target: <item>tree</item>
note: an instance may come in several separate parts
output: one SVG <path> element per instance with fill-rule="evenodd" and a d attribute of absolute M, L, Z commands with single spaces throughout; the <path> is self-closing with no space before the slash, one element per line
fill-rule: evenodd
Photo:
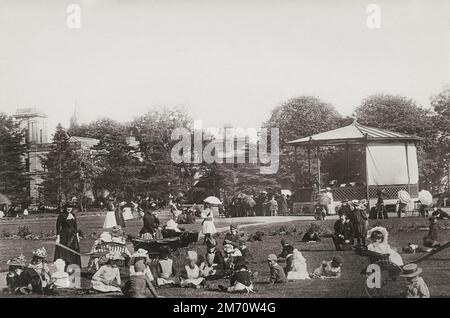
<path fill-rule="evenodd" d="M 370 96 L 363 100 L 361 104 L 356 110 L 358 121 L 362 124 L 393 131 L 422 137 L 424 140 L 417 145 L 417 149 L 419 168 L 419 187 L 433 191 L 437 191 L 442 177 L 442 164 L 441 159 L 443 155 L 439 140 L 440 133 L 438 127 L 435 123 L 436 118 L 436 114 L 430 110 L 420 107 L 416 102 L 409 98 L 396 95 L 377 94 Z"/>
<path fill-rule="evenodd" d="M 2 113 L 0 113 L 0 193 L 4 194 L 10 197 L 10 199 L 23 200 L 29 200 L 28 196 L 27 187 L 29 179 L 26 173 L 27 171 L 25 156 L 27 145 L 23 141 L 25 136 L 23 131 L 19 128 L 19 123 L 15 122 L 13 118 Z"/>
<path fill-rule="evenodd" d="M 307 156 L 307 150 L 303 148 L 298 148 L 298 156 L 294 155 L 293 151 L 287 144 L 287 142 L 347 125 L 351 123 L 351 119 L 342 117 L 331 104 L 325 102 L 316 97 L 310 96 L 301 96 L 292 99 L 277 107 L 273 110 L 269 119 L 263 126 L 267 128 L 278 128 L 280 139 L 280 167 L 277 176 L 278 182 L 284 186 L 291 186 L 294 184 L 309 183 Z M 312 169 L 312 181 L 318 177 L 315 175 L 316 169 Z"/>
<path fill-rule="evenodd" d="M 42 184 L 44 196 L 49 203 L 56 203 L 60 206 L 63 200 L 67 199 L 76 194 L 73 184 L 78 170 L 78 157 L 75 148 L 70 142 L 69 137 L 66 132 L 60 124 L 58 124 L 52 142 L 51 149 L 42 159 L 42 163 L 46 170 L 46 174 L 44 175 Z"/>
<path fill-rule="evenodd" d="M 122 124 L 118 122 L 108 118 L 101 118 L 103 119 L 96 120 L 88 124 L 78 125 L 74 125 L 70 127 L 67 133 L 72 136 L 86 137 L 90 138 L 101 139 L 105 136 L 114 134 L 121 130 L 128 128 L 126 124 Z"/>

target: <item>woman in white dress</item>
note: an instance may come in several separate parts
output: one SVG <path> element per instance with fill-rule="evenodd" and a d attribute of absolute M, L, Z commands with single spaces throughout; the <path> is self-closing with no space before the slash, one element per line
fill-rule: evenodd
<path fill-rule="evenodd" d="M 403 266 L 403 261 L 399 253 L 392 249 L 388 243 L 388 232 L 385 227 L 378 226 L 371 229 L 367 232 L 367 236 L 372 242 L 367 246 L 368 250 L 374 252 L 382 254 L 389 254 L 389 261 L 399 266 Z"/>
<path fill-rule="evenodd" d="M 202 233 L 205 235 L 204 242 L 206 245 L 206 241 L 211 238 L 212 235 L 216 233 L 216 230 L 214 222 L 214 217 L 213 213 L 212 206 L 211 204 L 205 202 L 204 208 L 201 213 L 201 218 L 203 219 L 202 224 Z"/>
<path fill-rule="evenodd" d="M 288 272 L 287 275 L 287 279 L 290 280 L 299 280 L 310 279 L 307 269 L 306 259 L 303 256 L 301 252 L 296 249 L 294 249 L 293 254 L 293 258 L 291 267 Z"/>

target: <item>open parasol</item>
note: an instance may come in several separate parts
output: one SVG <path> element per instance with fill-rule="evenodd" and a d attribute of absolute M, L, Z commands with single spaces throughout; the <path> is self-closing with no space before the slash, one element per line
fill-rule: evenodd
<path fill-rule="evenodd" d="M 212 196 L 207 197 L 204 201 L 206 203 L 213 205 L 218 205 L 222 204 L 220 200 L 220 199 L 216 198 L 218 197 Z"/>
<path fill-rule="evenodd" d="M 398 193 L 398 197 L 401 203 L 408 204 L 410 202 L 411 198 L 408 192 L 404 190 L 400 190 Z"/>
<path fill-rule="evenodd" d="M 2 194 L 0 194 L 0 205 L 11 205 L 11 201 L 6 196 Z"/>
<path fill-rule="evenodd" d="M 421 190 L 418 195 L 418 198 L 422 204 L 427 205 L 431 205 L 433 201 L 433 199 L 432 195 L 429 191 L 425 190 Z"/>

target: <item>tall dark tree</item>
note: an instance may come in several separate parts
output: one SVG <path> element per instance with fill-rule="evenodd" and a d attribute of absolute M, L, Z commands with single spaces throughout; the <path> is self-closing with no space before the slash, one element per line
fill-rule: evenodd
<path fill-rule="evenodd" d="M 79 183 L 80 163 L 80 159 L 74 144 L 71 143 L 69 137 L 63 127 L 59 124 L 56 129 L 52 142 L 51 149 L 43 159 L 42 157 L 42 162 L 46 170 L 42 184 L 45 200 L 50 203 L 61 205 L 63 201 L 78 195 L 76 187 Z"/>
<path fill-rule="evenodd" d="M 24 200 L 28 199 L 27 187 L 29 178 L 26 173 L 27 171 L 25 154 L 27 145 L 23 143 L 24 139 L 24 132 L 20 129 L 19 125 L 13 118 L 2 113 L 0 113 L 0 192 L 10 197 L 11 199 Z"/>

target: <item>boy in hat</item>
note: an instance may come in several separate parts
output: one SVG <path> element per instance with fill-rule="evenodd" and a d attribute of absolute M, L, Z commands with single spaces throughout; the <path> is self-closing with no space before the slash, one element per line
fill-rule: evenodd
<path fill-rule="evenodd" d="M 406 293 L 406 298 L 430 298 L 430 293 L 428 288 L 422 277 L 419 275 L 422 273 L 422 269 L 415 264 L 411 263 L 403 266 L 403 272 L 399 275 L 406 278 L 408 283 Z"/>
<path fill-rule="evenodd" d="M 439 228 L 437 222 L 437 218 L 433 216 L 432 215 L 429 219 L 430 222 L 429 231 L 426 237 L 424 237 L 423 242 L 424 246 L 430 248 L 435 248 L 440 246 L 439 237 Z"/>
<path fill-rule="evenodd" d="M 122 289 L 123 294 L 127 297 L 134 298 L 148 298 L 152 296 L 156 298 L 160 298 L 148 277 L 145 273 L 147 267 L 143 260 L 138 260 L 134 265 L 134 273 L 126 283 Z"/>
<path fill-rule="evenodd" d="M 315 224 L 311 224 L 310 228 L 307 231 L 304 235 L 302 239 L 302 242 L 306 242 L 311 243 L 320 242 L 321 240 L 319 236 L 318 230 L 318 226 Z"/>
<path fill-rule="evenodd" d="M 148 251 L 144 249 L 140 248 L 137 251 L 131 255 L 129 272 L 130 277 L 131 276 L 135 275 L 134 266 L 137 262 L 141 261 L 143 262 L 145 266 L 144 273 L 150 282 L 154 281 L 153 273 L 152 272 L 150 268 L 151 261 L 148 255 Z"/>
<path fill-rule="evenodd" d="M 227 276 L 231 274 L 233 269 L 234 263 L 235 258 L 242 255 L 236 244 L 233 242 L 229 242 L 231 243 L 226 243 L 223 248 L 224 248 L 224 264 L 225 276 Z"/>
<path fill-rule="evenodd" d="M 160 255 L 158 260 L 156 269 L 157 277 L 157 282 L 158 286 L 172 286 L 176 285 L 175 278 L 176 274 L 176 270 L 174 265 L 174 261 L 170 257 L 170 247 L 165 246 L 160 249 Z"/>
<path fill-rule="evenodd" d="M 217 279 L 223 277 L 225 271 L 225 267 L 224 258 L 221 252 L 217 248 L 217 241 L 212 237 L 207 239 L 206 243 L 207 247 L 207 251 L 205 256 L 205 260 L 200 266 L 201 273 L 205 278 L 210 280 L 213 279 Z"/>
<path fill-rule="evenodd" d="M 341 256 L 337 255 L 330 261 L 322 261 L 321 266 L 316 269 L 311 275 L 312 278 L 329 279 L 335 279 L 340 278 L 341 274 L 341 265 L 343 262 L 343 260 Z"/>
<path fill-rule="evenodd" d="M 234 270 L 232 276 L 230 280 L 230 286 L 227 290 L 227 292 L 232 293 L 248 293 L 253 292 L 252 278 L 252 274 L 247 267 L 247 264 L 244 256 L 240 256 L 236 258 L 234 266 Z"/>
<path fill-rule="evenodd" d="M 287 279 L 283 268 L 277 262 L 277 256 L 274 254 L 270 254 L 268 257 L 267 261 L 270 268 L 270 278 L 269 282 L 271 285 L 281 283 L 286 283 Z"/>

